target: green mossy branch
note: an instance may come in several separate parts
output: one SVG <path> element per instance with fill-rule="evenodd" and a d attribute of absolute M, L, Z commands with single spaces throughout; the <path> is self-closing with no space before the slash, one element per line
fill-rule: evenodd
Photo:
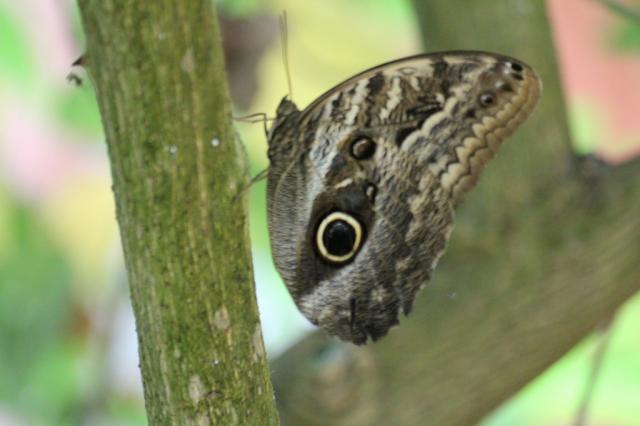
<path fill-rule="evenodd" d="M 136 320 L 147 413 L 151 424 L 255 424 L 256 418 L 264 425 L 278 423 L 264 350 L 254 290 L 249 241 L 246 204 L 237 193 L 248 182 L 243 153 L 232 131 L 228 93 L 215 9 L 211 0 L 157 0 L 151 1 L 79 0 L 88 45 L 84 62 L 95 86 L 108 146 L 118 218 Z"/>

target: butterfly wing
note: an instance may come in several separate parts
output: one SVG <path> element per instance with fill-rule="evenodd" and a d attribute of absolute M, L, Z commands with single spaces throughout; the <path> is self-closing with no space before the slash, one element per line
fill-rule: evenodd
<path fill-rule="evenodd" d="M 476 182 L 485 164 L 493 155 L 504 138 L 523 121 L 535 105 L 541 90 L 540 80 L 531 68 L 511 58 L 479 52 L 448 52 L 406 58 L 367 70 L 330 90 L 301 112 L 286 98 L 278 108 L 278 114 L 269 134 L 268 217 L 275 263 L 296 303 L 305 316 L 331 334 L 358 344 L 384 336 L 390 327 L 398 323 L 399 312 L 408 313 L 418 291 L 426 282 L 444 250 L 453 225 L 453 208 Z"/>

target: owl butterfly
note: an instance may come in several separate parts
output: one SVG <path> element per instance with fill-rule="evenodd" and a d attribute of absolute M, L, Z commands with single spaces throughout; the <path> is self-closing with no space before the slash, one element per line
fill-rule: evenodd
<path fill-rule="evenodd" d="M 541 82 L 534 70 L 520 61 L 500 55 L 480 52 L 444 52 L 404 58 L 369 69 L 334 87 L 301 111 L 286 97 L 279 104 L 276 117 L 268 133 L 268 222 L 275 265 L 299 309 L 312 322 L 330 334 L 357 344 L 381 338 L 398 322 L 399 313 L 409 314 L 416 295 L 428 280 L 444 250 L 453 226 L 454 210 L 466 191 L 473 187 L 487 162 L 495 153 L 504 138 L 513 132 L 534 108 L 541 91 Z"/>

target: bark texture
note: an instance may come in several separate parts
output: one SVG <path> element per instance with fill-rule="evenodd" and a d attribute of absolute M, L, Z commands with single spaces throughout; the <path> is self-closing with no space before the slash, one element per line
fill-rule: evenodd
<path fill-rule="evenodd" d="M 87 42 L 87 52 L 83 61 L 95 85 L 109 150 L 116 204 L 138 334 L 146 407 L 150 424 L 256 424 L 278 424 L 263 344 L 254 290 L 248 234 L 246 205 L 241 189 L 247 182 L 244 155 L 230 125 L 230 106 L 214 5 L 210 0 L 157 0 L 151 1 L 79 0 Z"/>
<path fill-rule="evenodd" d="M 419 296 L 411 316 L 380 342 L 363 348 L 345 345 L 315 333 L 273 363 L 274 382 L 283 423 L 299 425 L 473 425 L 553 363 L 612 314 L 640 288 L 640 164 L 638 160 L 613 168 L 590 157 L 577 158 L 571 147 L 558 71 L 544 2 L 536 0 L 457 1 L 445 0 L 414 0 L 427 51 L 462 49 L 486 50 L 512 55 L 530 64 L 539 71 L 545 86 L 539 107 L 511 140 L 507 141 L 457 212 L 457 223 L 448 249 L 427 288 Z"/>

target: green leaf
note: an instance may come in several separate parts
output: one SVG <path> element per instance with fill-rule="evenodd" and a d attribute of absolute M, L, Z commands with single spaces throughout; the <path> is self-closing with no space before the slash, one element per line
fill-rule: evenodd
<path fill-rule="evenodd" d="M 30 419 L 38 423 L 42 422 L 50 424 L 76 424 L 87 400 L 87 395 L 81 395 L 79 385 L 79 367 L 86 368 L 86 363 L 82 364 L 82 347 L 61 339 L 45 349 L 29 372 L 25 385 L 20 393 L 20 399 L 17 405 Z"/>

